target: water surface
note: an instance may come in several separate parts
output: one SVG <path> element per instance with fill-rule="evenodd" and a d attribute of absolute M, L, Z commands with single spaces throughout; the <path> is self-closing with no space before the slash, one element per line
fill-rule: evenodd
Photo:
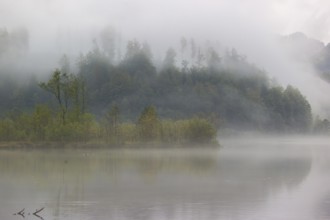
<path fill-rule="evenodd" d="M 221 140 L 223 147 L 219 149 L 182 149 L 102 150 L 0 150 L 0 219 L 12 220 L 29 219 L 59 220 L 130 219 L 144 220 L 151 219 L 217 219 L 221 220 L 234 219 L 240 220 L 253 219 L 257 220 L 272 219 L 291 220 L 330 219 L 330 162 L 329 157 L 330 145 L 328 140 L 287 138 L 269 139 L 252 138 L 248 139 L 233 139 Z M 32 213 L 43 208 L 36 216 Z M 24 217 L 16 213 L 23 210 Z"/>

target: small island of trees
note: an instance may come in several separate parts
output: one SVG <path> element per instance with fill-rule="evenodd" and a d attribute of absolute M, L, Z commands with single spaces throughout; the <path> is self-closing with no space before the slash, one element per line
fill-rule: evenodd
<path fill-rule="evenodd" d="M 73 74 L 69 74 L 58 69 L 56 69 L 47 82 L 39 83 L 40 88 L 50 93 L 58 105 L 53 110 L 47 105 L 36 105 L 33 113 L 14 113 L 0 121 L 0 140 L 8 142 L 13 141 L 34 142 L 38 143 L 46 141 L 56 143 L 93 143 L 94 145 L 105 144 L 109 146 L 129 146 L 148 143 L 155 144 L 165 143 L 177 146 L 200 144 L 217 145 L 216 136 L 216 128 L 208 120 L 196 117 L 190 119 L 174 120 L 162 120 L 159 118 L 155 106 L 146 106 L 135 123 L 129 122 L 122 122 L 119 107 L 115 105 L 97 122 L 91 113 L 85 112 L 85 102 L 86 93 L 84 81 L 79 77 Z"/>

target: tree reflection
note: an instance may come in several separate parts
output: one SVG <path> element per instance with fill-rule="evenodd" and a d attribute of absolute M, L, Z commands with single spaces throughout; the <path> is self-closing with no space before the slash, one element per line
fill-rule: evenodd
<path fill-rule="evenodd" d="M 241 211 L 260 206 L 267 198 L 269 194 L 280 190 L 284 186 L 290 189 L 298 186 L 311 171 L 311 159 L 302 157 L 287 157 L 269 156 L 265 158 L 259 158 L 248 155 L 227 155 L 216 149 L 208 150 L 185 150 L 125 150 L 81 150 L 25 151 L 0 151 L 0 170 L 2 177 L 0 181 L 1 197 L 5 196 L 10 200 L 21 200 L 20 194 L 30 197 L 32 204 L 41 201 L 51 211 L 52 219 L 104 219 L 138 219 L 219 219 L 230 216 L 234 218 Z M 6 190 L 11 194 L 5 194 Z M 0 206 L 0 212 L 4 211 Z"/>

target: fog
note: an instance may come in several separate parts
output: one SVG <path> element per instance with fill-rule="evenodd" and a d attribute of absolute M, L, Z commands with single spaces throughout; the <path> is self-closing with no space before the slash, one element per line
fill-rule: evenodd
<path fill-rule="evenodd" d="M 25 208 L 26 213 L 45 207 L 39 215 L 45 219 L 207 219 L 286 219 L 290 220 L 329 219 L 328 205 L 329 201 L 329 138 L 315 138 L 310 139 L 298 137 L 276 138 L 241 138 L 221 138 L 223 148 L 219 149 L 125 149 L 73 150 L 68 149 L 38 150 L 2 150 L 0 156 L 0 169 L 2 173 L 0 195 L 7 200 L 0 200 L 0 218 L 15 220 L 21 217 L 12 215 Z"/>
<path fill-rule="evenodd" d="M 148 42 L 151 46 L 155 62 L 162 60 L 168 47 L 180 48 L 180 38 L 184 35 L 187 39 L 194 38 L 201 46 L 208 43 L 214 45 L 222 52 L 231 48 L 235 48 L 242 54 L 246 55 L 248 60 L 267 72 L 272 77 L 282 85 L 290 84 L 299 88 L 308 99 L 316 113 L 326 117 L 330 105 L 325 95 L 330 93 L 328 84 L 317 77 L 314 69 L 309 62 L 302 62 L 291 56 L 289 51 L 283 49 L 279 42 L 279 37 L 298 31 L 304 32 L 308 36 L 320 40 L 325 44 L 330 40 L 330 33 L 327 28 L 330 21 L 327 9 L 330 3 L 324 0 L 307 1 L 291 0 L 274 0 L 270 1 L 254 0 L 245 1 L 241 0 L 206 1 L 196 0 L 174 0 L 164 1 L 158 0 L 124 1 L 114 0 L 110 1 L 98 0 L 67 1 L 63 0 L 32 0 L 24 4 L 18 0 L 2 0 L 0 4 L 0 27 L 12 32 L 19 28 L 26 28 L 29 34 L 29 47 L 26 57 L 20 61 L 20 72 L 47 74 L 58 66 L 58 60 L 62 54 L 67 54 L 74 62 L 80 53 L 85 53 L 91 49 L 95 43 L 100 44 L 100 33 L 107 27 L 112 27 L 120 37 L 119 42 L 124 50 L 127 41 L 135 38 L 142 42 Z"/>
<path fill-rule="evenodd" d="M 0 0 L 0 141 L 0 198 L 0 219 L 36 218 L 35 210 L 41 210 L 39 219 L 264 219 L 329 219 L 330 183 L 329 142 L 330 122 L 323 118 L 330 118 L 330 74 L 327 82 L 322 76 L 322 71 L 316 67 L 314 58 L 320 55 L 330 40 L 330 1 L 321 0 L 76 0 Z M 198 56 L 192 56 L 192 41 L 206 57 L 210 46 L 216 51 L 215 61 L 204 60 L 208 68 L 198 66 Z M 162 68 L 169 47 L 178 52 L 167 69 Z M 81 75 L 67 74 L 60 62 L 63 53 L 67 56 L 72 68 L 66 68 Z M 139 44 L 125 57 L 127 42 Z M 145 42 L 150 45 L 152 57 L 143 53 Z M 189 42 L 185 54 L 182 44 L 183 37 Z M 189 72 L 184 65 L 185 60 L 190 61 Z M 47 80 L 52 72 L 59 73 L 52 78 Z M 108 38 L 110 46 L 105 44 L 103 37 Z M 330 46 L 327 60 L 330 64 Z M 317 114 L 322 118 L 313 121 Z M 75 67 L 80 57 L 81 63 Z M 27 80 L 33 74 L 35 78 Z"/>
<path fill-rule="evenodd" d="M 327 13 L 324 9 L 329 3 L 325 1 L 282 1 L 277 0 L 267 1 L 255 0 L 243 1 L 239 0 L 231 1 L 219 1 L 181 0 L 177 1 L 171 0 L 165 2 L 160 0 L 122 1 L 104 1 L 100 0 L 94 1 L 90 0 L 74 1 L 33 0 L 24 5 L 18 0 L 11 1 L 5 0 L 0 2 L 1 10 L 1 21 L 0 26 L 10 29 L 17 27 L 27 27 L 31 36 L 31 51 L 42 52 L 55 49 L 59 52 L 73 53 L 88 50 L 92 39 L 97 37 L 99 31 L 107 25 L 112 25 L 127 38 L 135 37 L 143 41 L 161 42 L 165 45 L 175 43 L 182 35 L 208 40 L 221 40 L 221 43 L 229 47 L 236 46 L 245 53 L 248 48 L 243 48 L 256 43 L 260 44 L 260 39 L 264 39 L 266 34 L 286 34 L 298 31 L 304 32 L 308 35 L 324 41 L 329 40 L 329 35 L 326 31 L 327 22 L 323 21 Z"/>

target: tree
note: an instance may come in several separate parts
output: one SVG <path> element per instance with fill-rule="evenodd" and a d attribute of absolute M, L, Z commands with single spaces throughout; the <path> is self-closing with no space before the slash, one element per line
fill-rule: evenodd
<path fill-rule="evenodd" d="M 157 137 L 159 129 L 159 121 L 155 106 L 147 106 L 142 112 L 139 118 L 137 123 L 139 134 L 142 140 L 147 141 L 155 140 Z"/>
<path fill-rule="evenodd" d="M 211 141 L 215 139 L 216 137 L 216 130 L 212 124 L 205 119 L 198 118 L 194 118 L 189 120 L 184 121 L 185 123 L 184 129 L 183 129 L 186 140 L 191 142 L 194 143 L 206 143 Z"/>
<path fill-rule="evenodd" d="M 62 95 L 62 91 L 63 92 L 61 79 L 62 75 L 61 71 L 58 69 L 56 69 L 51 76 L 51 77 L 48 82 L 45 83 L 45 82 L 40 83 L 39 86 L 43 89 L 51 93 L 56 99 L 60 109 L 61 113 L 62 123 L 65 124 L 65 121 L 66 111 Z"/>
<path fill-rule="evenodd" d="M 100 36 L 101 40 L 101 44 L 102 48 L 107 55 L 111 63 L 113 63 L 115 59 L 116 53 L 116 38 L 117 34 L 114 28 L 110 26 L 108 26 L 101 32 Z"/>
<path fill-rule="evenodd" d="M 99 96 L 98 92 L 110 79 L 110 75 L 113 69 L 113 66 L 105 55 L 106 54 L 102 53 L 97 49 L 96 49 L 86 54 L 86 56 L 82 55 L 79 58 L 78 64 L 79 68 L 79 72 L 78 74 L 79 78 L 83 79 L 85 86 L 87 90 L 95 92 L 95 96 L 89 97 L 93 100 L 98 100 Z"/>
<path fill-rule="evenodd" d="M 267 109 L 270 116 L 271 126 L 272 127 L 278 130 L 290 131 L 299 132 L 305 132 L 309 130 L 312 123 L 311 107 L 305 97 L 301 94 L 299 90 L 289 85 L 285 90 L 281 87 L 274 87 L 269 89 L 263 95 L 262 99 Z"/>
<path fill-rule="evenodd" d="M 301 94 L 299 90 L 289 85 L 284 91 L 283 94 L 284 109 L 285 113 L 285 118 L 288 123 L 289 126 L 297 131 L 302 132 L 308 131 L 311 125 L 312 121 L 311 107 L 305 97 Z"/>
<path fill-rule="evenodd" d="M 131 58 L 140 53 L 141 51 L 141 45 L 138 41 L 134 39 L 134 40 L 129 41 L 127 44 L 126 49 L 126 53 L 125 58 L 126 60 Z"/>
<path fill-rule="evenodd" d="M 40 140 L 44 140 L 46 136 L 46 127 L 51 123 L 52 117 L 51 111 L 48 106 L 44 105 L 38 105 L 35 107 L 35 111 L 33 112 L 32 119 L 32 123 L 35 135 L 36 135 L 36 137 L 42 139 Z"/>
<path fill-rule="evenodd" d="M 80 113 L 84 111 L 85 97 L 85 86 L 82 79 L 75 75 L 61 72 L 59 69 L 56 69 L 51 76 L 48 82 L 43 82 L 39 84 L 41 88 L 51 93 L 56 99 L 60 109 L 61 118 L 63 125 L 66 123 L 67 115 L 71 104 L 73 107 L 73 114 L 75 120 L 79 119 Z"/>
<path fill-rule="evenodd" d="M 110 139 L 117 143 L 118 143 L 119 139 L 119 132 L 120 114 L 120 110 L 118 106 L 117 105 L 113 105 L 110 110 L 110 111 L 107 112 L 105 116 L 106 123 L 105 127 L 106 131 L 106 135 L 108 140 Z"/>
<path fill-rule="evenodd" d="M 181 65 L 182 63 L 182 71 L 183 73 L 187 73 L 188 72 L 188 68 L 189 62 L 186 60 L 182 60 Z"/>
<path fill-rule="evenodd" d="M 314 123 L 313 132 L 317 134 L 329 134 L 330 130 L 330 123 L 328 119 L 325 119 L 321 120 L 319 116 L 317 116 L 314 121 Z"/>
<path fill-rule="evenodd" d="M 212 69 L 214 69 L 218 68 L 221 62 L 221 59 L 218 53 L 211 47 L 210 47 L 207 52 L 207 59 L 208 67 Z"/>
<path fill-rule="evenodd" d="M 5 118 L 5 119 L 0 121 L 0 140 L 3 141 L 7 141 L 11 140 L 15 138 L 15 134 L 17 133 L 17 129 L 15 129 L 15 125 L 13 121 L 14 120 L 8 119 L 10 118 Z"/>
<path fill-rule="evenodd" d="M 72 74 L 69 75 L 68 88 L 69 96 L 72 100 L 73 108 L 73 112 L 74 120 L 78 120 L 80 119 L 80 115 L 85 113 L 86 101 L 86 89 L 85 82 L 82 78 Z"/>
<path fill-rule="evenodd" d="M 128 41 L 125 59 L 121 62 L 119 66 L 121 71 L 128 73 L 131 77 L 133 77 L 135 81 L 139 82 L 152 80 L 155 77 L 156 73 L 155 67 L 153 65 L 151 61 L 151 52 L 149 47 L 148 44 L 144 44 L 141 48 L 141 44 L 137 41 L 138 40 Z"/>
<path fill-rule="evenodd" d="M 177 53 L 176 52 L 173 48 L 169 48 L 166 53 L 166 55 L 163 62 L 163 69 L 170 69 L 175 68 L 176 58 Z"/>

